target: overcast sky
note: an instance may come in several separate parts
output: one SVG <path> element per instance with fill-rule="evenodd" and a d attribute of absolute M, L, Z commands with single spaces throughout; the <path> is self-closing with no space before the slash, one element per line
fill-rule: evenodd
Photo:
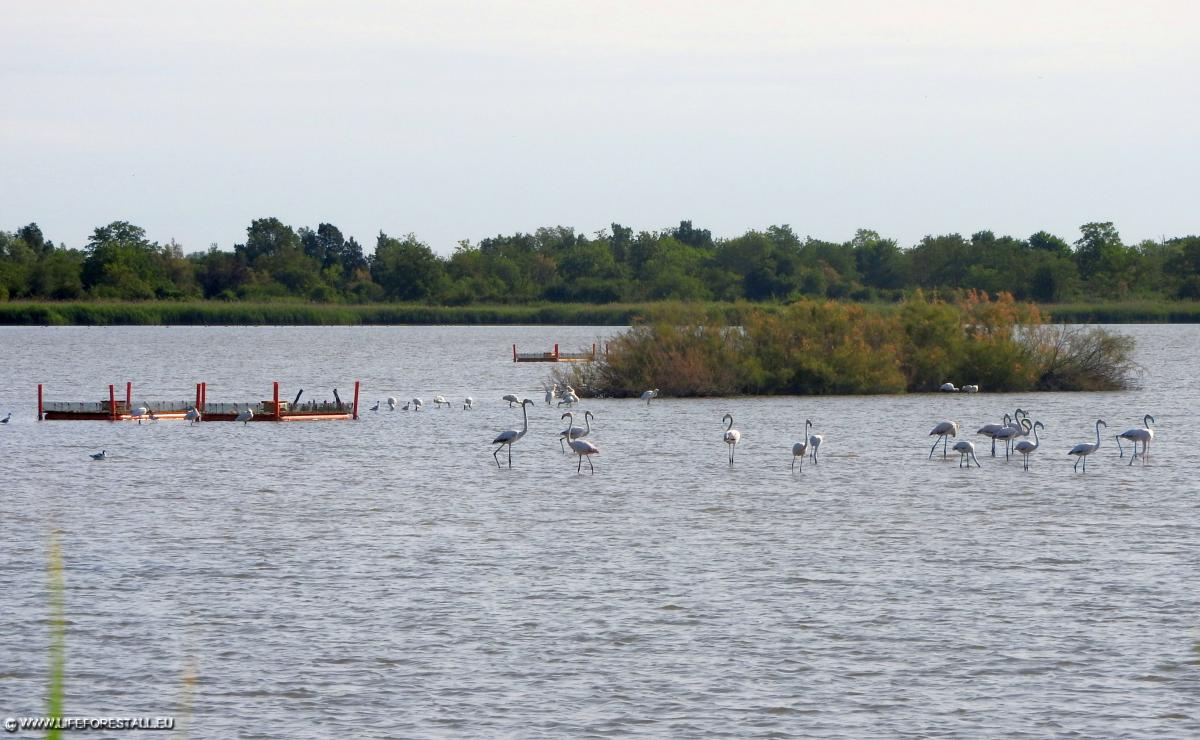
<path fill-rule="evenodd" d="M 36 221 L 53 240 L 81 247 L 94 227 L 116 220 L 133 221 L 157 241 L 178 240 L 188 252 L 235 244 L 253 218 L 274 216 L 297 227 L 331 221 L 372 250 L 376 233 L 415 233 L 444 255 L 459 241 L 561 224 L 591 233 L 616 221 L 640 230 L 664 228 L 687 218 L 723 237 L 786 222 L 800 234 L 841 241 L 866 226 L 909 245 L 928 233 L 992 231 L 1020 236 L 1045 228 L 1073 241 L 1085 221 L 1113 220 L 1127 242 L 1199 232 L 1200 3 L 1190 1 L 1033 1 L 674 1 L 302 2 L 55 2 L 7 2 L 0 23 L 0 230 Z"/>

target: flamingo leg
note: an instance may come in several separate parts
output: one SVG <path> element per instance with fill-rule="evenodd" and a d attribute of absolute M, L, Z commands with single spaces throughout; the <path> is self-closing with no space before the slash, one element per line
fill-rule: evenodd
<path fill-rule="evenodd" d="M 994 435 L 991 439 L 991 456 L 996 458 L 996 446 L 995 439 Z"/>
<path fill-rule="evenodd" d="M 1081 458 L 1077 458 L 1076 462 L 1073 467 L 1073 468 L 1075 472 L 1078 472 L 1078 468 L 1079 462 Z"/>
<path fill-rule="evenodd" d="M 560 447 L 562 450 L 563 454 L 565 454 L 565 446 L 564 441 L 562 437 L 560 437 Z"/>
<path fill-rule="evenodd" d="M 577 473 L 581 473 L 581 466 L 583 458 L 583 455 L 578 455 L 578 458 Z"/>
<path fill-rule="evenodd" d="M 507 445 L 508 449 L 508 465 L 511 470 L 512 465 L 511 462 L 511 452 L 512 448 L 511 443 Z"/>
<path fill-rule="evenodd" d="M 503 445 L 499 445 L 495 450 L 493 454 L 495 460 L 496 460 L 498 468 L 502 467 L 498 460 L 498 454 L 499 450 L 503 448 Z"/>
<path fill-rule="evenodd" d="M 971 457 L 974 461 L 977 467 L 981 467 L 973 451 L 970 453 Z"/>
<path fill-rule="evenodd" d="M 946 435 L 942 435 L 943 443 L 943 458 L 945 459 L 947 458 L 948 436 Z"/>
<path fill-rule="evenodd" d="M 817 454 L 818 448 L 814 448 L 812 454 L 812 459 L 814 464 L 818 464 Z"/>
<path fill-rule="evenodd" d="M 1121 435 L 1115 435 L 1115 438 L 1118 445 L 1119 453 L 1119 457 L 1123 459 L 1124 455 L 1123 446 L 1121 442 Z M 1135 443 L 1135 454 L 1136 452 L 1136 441 Z"/>
<path fill-rule="evenodd" d="M 591 461 L 589 456 L 588 458 L 589 466 L 591 472 L 594 476 L 594 466 Z"/>
<path fill-rule="evenodd" d="M 937 444 L 942 440 L 940 435 L 939 438 L 935 440 L 931 448 L 929 455 L 927 459 L 931 459 L 936 449 Z"/>

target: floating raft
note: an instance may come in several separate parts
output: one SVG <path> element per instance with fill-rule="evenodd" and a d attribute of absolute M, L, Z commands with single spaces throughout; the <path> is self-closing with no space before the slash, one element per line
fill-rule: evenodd
<path fill-rule="evenodd" d="M 590 362 L 595 361 L 597 354 L 596 343 L 592 344 L 591 353 L 560 353 L 559 346 L 556 342 L 552 351 L 536 353 L 519 353 L 516 344 L 512 344 L 513 362 Z"/>
<path fill-rule="evenodd" d="M 135 406 L 132 399 L 132 383 L 127 383 L 124 400 L 117 398 L 114 384 L 108 385 L 108 399 L 99 401 L 44 401 L 44 385 L 38 384 L 38 420 L 110 421 L 185 420 L 189 411 L 194 407 L 200 412 L 200 422 L 221 421 L 236 421 L 241 413 L 250 410 L 254 414 L 248 421 L 275 422 L 357 420 L 361 382 L 355 380 L 353 404 L 349 406 L 341 401 L 314 401 L 299 403 L 300 393 L 292 403 L 280 400 L 278 382 L 273 382 L 272 399 L 246 403 L 208 403 L 206 397 L 207 383 L 197 383 L 195 401 L 144 401 Z"/>

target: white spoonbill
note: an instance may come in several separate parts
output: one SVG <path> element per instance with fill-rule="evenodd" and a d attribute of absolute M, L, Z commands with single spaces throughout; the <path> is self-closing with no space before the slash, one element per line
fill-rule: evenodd
<path fill-rule="evenodd" d="M 565 404 L 570 406 L 578 402 L 579 398 L 573 389 L 568 386 L 566 392 L 563 397 L 559 400 L 557 405 L 560 407 Z"/>
<path fill-rule="evenodd" d="M 191 424 L 201 423 L 202 417 L 197 408 L 194 406 L 185 414 L 185 418 Z"/>
<path fill-rule="evenodd" d="M 557 395 L 557 384 L 550 384 L 545 391 L 545 401 L 548 406 L 552 405 Z"/>
<path fill-rule="evenodd" d="M 433 399 L 435 405 L 438 409 L 442 408 L 443 403 L 448 409 L 451 404 L 445 397 L 439 394 Z"/>
<path fill-rule="evenodd" d="M 959 390 L 951 382 L 947 382 L 942 384 L 939 388 L 940 391 L 945 392 L 956 392 Z"/>
<path fill-rule="evenodd" d="M 977 467 L 981 467 L 975 455 L 974 443 L 966 440 L 956 442 L 952 449 L 958 453 L 960 457 L 959 462 L 959 468 L 966 466 L 969 470 L 970 462 L 972 459 Z"/>
<path fill-rule="evenodd" d="M 106 459 L 106 450 L 102 450 L 101 452 L 97 453 L 91 453 L 90 456 L 93 460 L 102 460 Z"/>
<path fill-rule="evenodd" d="M 588 441 L 577 438 L 573 433 L 580 428 L 573 425 L 573 412 L 565 412 L 561 418 L 568 419 L 568 443 L 578 457 L 577 473 L 581 473 L 582 460 L 587 456 L 589 463 L 589 468 L 594 475 L 594 466 L 590 459 L 590 456 L 600 454 L 599 450 L 595 445 Z M 592 413 L 585 411 L 585 415 Z"/>
<path fill-rule="evenodd" d="M 1076 444 L 1068 453 L 1067 455 L 1078 456 L 1073 468 L 1077 473 L 1080 460 L 1084 462 L 1084 472 L 1086 472 L 1086 460 L 1088 456 L 1097 450 L 1100 446 L 1100 426 L 1107 426 L 1103 420 L 1097 420 L 1096 425 L 1096 441 L 1094 444 L 1087 442 Z"/>
<path fill-rule="evenodd" d="M 1034 438 L 1033 443 L 1026 439 L 1021 440 L 1015 445 L 1014 450 L 1023 456 L 1023 469 L 1029 470 L 1029 456 L 1039 448 L 1040 444 L 1040 440 L 1038 436 L 1038 429 L 1044 430 L 1044 426 L 1041 421 L 1036 421 L 1032 426 L 1032 431 Z"/>
<path fill-rule="evenodd" d="M 1128 429 L 1115 437 L 1123 458 L 1123 448 L 1121 444 L 1121 438 L 1133 441 L 1133 450 L 1129 464 L 1133 464 L 1134 459 L 1138 456 L 1137 447 L 1138 442 L 1142 442 L 1142 460 L 1144 465 L 1149 443 L 1154 439 L 1154 432 L 1150 425 L 1156 422 L 1153 416 L 1146 414 L 1143 420 L 1144 427 Z"/>
<path fill-rule="evenodd" d="M 514 403 L 521 403 L 521 400 L 514 394 L 506 394 L 500 399 L 508 402 L 510 409 Z"/>
<path fill-rule="evenodd" d="M 937 436 L 927 459 L 931 459 L 934 452 L 939 442 L 943 444 L 943 459 L 947 458 L 948 437 L 956 437 L 959 430 L 959 423 L 954 421 L 941 421 L 934 426 L 929 433 L 929 436 Z"/>
<path fill-rule="evenodd" d="M 659 393 L 659 388 L 654 389 L 645 391 L 641 394 L 640 399 L 646 401 L 647 406 L 653 398 L 657 397 Z"/>
<path fill-rule="evenodd" d="M 141 424 L 143 418 L 148 414 L 149 410 L 146 406 L 142 405 L 132 409 L 131 414 L 131 418 L 136 419 L 139 425 Z"/>
<path fill-rule="evenodd" d="M 392 397 L 388 397 L 386 401 L 390 411 L 394 411 L 396 407 L 397 403 L 396 398 Z"/>
<path fill-rule="evenodd" d="M 468 396 L 464 401 L 464 407 L 463 405 L 464 410 L 469 410 L 473 409 L 474 401 L 472 397 Z"/>
<path fill-rule="evenodd" d="M 979 392 L 979 386 L 976 384 L 969 384 L 961 387 L 960 391 L 970 394 Z"/>
<path fill-rule="evenodd" d="M 740 439 L 740 431 L 733 429 L 733 418 L 731 414 L 727 413 L 723 416 L 722 421 L 728 421 L 728 425 L 723 435 L 723 441 L 728 445 L 728 462 L 731 467 L 734 463 L 735 449 L 737 444 Z"/>
<path fill-rule="evenodd" d="M 803 466 L 803 460 L 806 454 L 808 446 L 808 431 L 812 425 L 812 421 L 806 419 L 806 423 L 804 437 L 803 441 L 795 443 L 792 448 L 793 459 L 790 467 L 794 470 L 797 457 L 800 458 L 801 466 L 801 473 Z"/>
<path fill-rule="evenodd" d="M 502 432 L 493 440 L 492 444 L 498 445 L 493 454 L 499 468 L 501 466 L 498 460 L 498 453 L 500 449 L 506 446 L 508 447 L 508 464 L 511 469 L 511 454 L 512 444 L 524 437 L 528 430 L 527 406 L 533 405 L 533 400 L 526 399 L 521 402 L 521 406 L 523 414 L 523 428 L 519 430 L 515 429 L 510 429 Z"/>
<path fill-rule="evenodd" d="M 560 433 L 560 446 L 565 454 L 564 440 L 568 442 L 572 438 L 579 439 L 590 434 L 590 421 L 594 416 L 591 411 L 585 411 L 584 415 L 586 427 L 569 426 Z M 566 412 L 562 418 L 571 417 L 572 425 L 574 418 L 572 412 Z"/>
<path fill-rule="evenodd" d="M 418 411 L 422 410 L 423 404 L 422 399 L 418 398 L 413 398 L 411 402 L 413 411 Z"/>
<path fill-rule="evenodd" d="M 248 407 L 247 409 L 238 413 L 235 418 L 235 422 L 238 421 L 242 422 L 245 426 L 254 416 L 253 410 Z M 237 404 L 235 404 L 235 411 L 239 410 Z"/>

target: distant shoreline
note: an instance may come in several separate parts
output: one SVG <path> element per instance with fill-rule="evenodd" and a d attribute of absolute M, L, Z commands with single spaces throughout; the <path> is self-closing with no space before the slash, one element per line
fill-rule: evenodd
<path fill-rule="evenodd" d="M 225 302 L 221 301 L 69 302 L 11 301 L 0 303 L 0 326 L 117 326 L 224 325 L 251 326 L 466 325 L 590 325 L 623 326 L 666 313 L 682 305 L 700 306 L 712 314 L 723 314 L 733 324 L 741 313 L 751 307 L 769 311 L 783 304 L 719 303 L 682 304 L 675 302 L 628 304 L 572 304 L 433 306 L 409 304 L 334 304 Z M 1101 302 L 1038 305 L 1041 311 L 1053 323 L 1200 323 L 1200 302 L 1177 301 L 1133 301 L 1117 303 Z"/>

